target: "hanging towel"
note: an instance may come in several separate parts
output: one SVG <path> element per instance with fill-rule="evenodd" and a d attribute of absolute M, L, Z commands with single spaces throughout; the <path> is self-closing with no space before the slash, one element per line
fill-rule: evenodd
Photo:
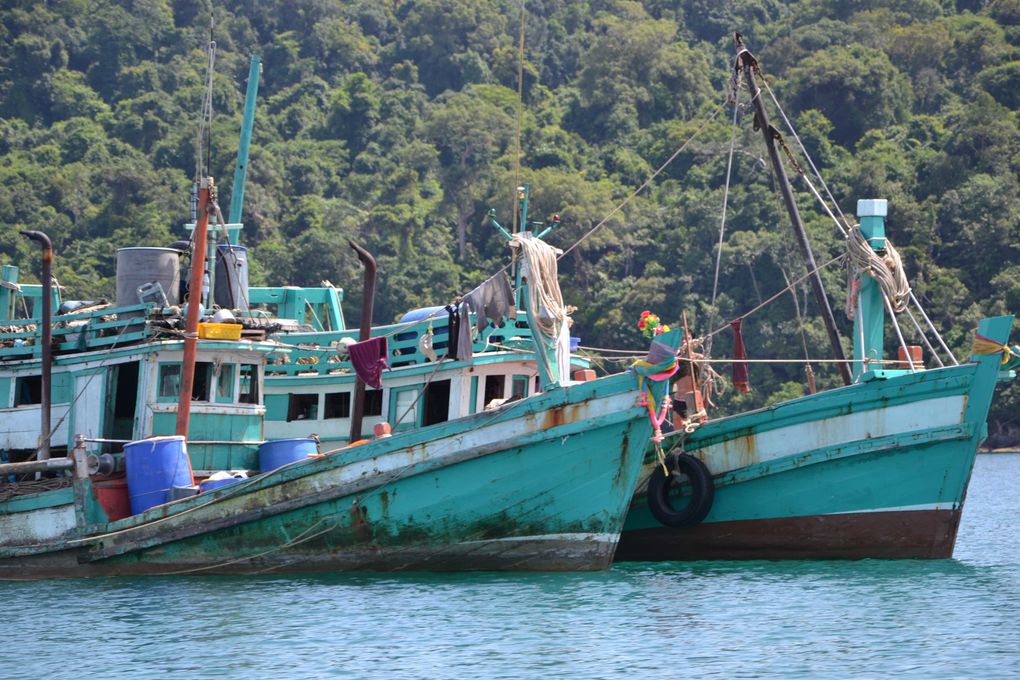
<path fill-rule="evenodd" d="M 746 393 L 750 391 L 749 380 L 748 365 L 745 360 L 747 359 L 745 347 L 741 331 L 742 318 L 729 323 L 734 332 L 734 349 L 733 351 L 734 359 L 732 371 L 732 379 L 735 389 L 741 392 Z"/>
<path fill-rule="evenodd" d="M 375 389 L 382 389 L 381 376 L 383 368 L 388 368 L 387 358 L 388 354 L 388 347 L 386 337 L 376 337 L 365 341 L 352 344 L 349 348 L 349 354 L 351 362 L 357 375 L 366 385 Z"/>
<path fill-rule="evenodd" d="M 454 356 L 455 359 L 460 360 L 471 361 L 473 357 L 473 350 L 471 329 L 469 311 L 466 303 L 462 302 L 458 307 L 460 323 L 458 330 L 457 351 Z"/>
<path fill-rule="evenodd" d="M 446 359 L 454 360 L 466 360 L 470 361 L 473 357 L 469 318 L 465 303 L 457 305 L 448 305 L 444 308 L 448 314 L 448 334 Z"/>
<path fill-rule="evenodd" d="M 477 331 L 481 333 L 490 321 L 498 324 L 503 318 L 516 319 L 516 310 L 513 294 L 508 276 L 505 272 L 500 272 L 478 286 L 464 297 L 464 303 L 477 315 L 476 322 Z"/>
<path fill-rule="evenodd" d="M 460 324 L 460 319 L 458 309 L 456 305 L 446 305 L 444 308 L 448 315 L 447 338 L 447 349 L 446 358 L 451 359 L 456 359 L 458 347 Z"/>

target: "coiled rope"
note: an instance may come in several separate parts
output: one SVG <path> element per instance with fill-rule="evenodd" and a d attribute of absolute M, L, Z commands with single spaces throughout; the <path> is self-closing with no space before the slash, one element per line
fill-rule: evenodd
<path fill-rule="evenodd" d="M 542 336 L 549 340 L 554 340 L 559 336 L 561 325 L 566 320 L 566 310 L 558 281 L 557 249 L 539 239 L 526 236 L 517 232 L 508 243 L 511 248 L 519 249 L 524 259 L 525 268 L 524 273 L 528 282 L 529 307 L 533 310 L 537 327 Z"/>
<path fill-rule="evenodd" d="M 861 231 L 858 225 L 850 228 L 847 240 L 847 248 L 849 256 L 849 265 L 860 274 L 866 274 L 875 280 L 888 300 L 893 311 L 900 313 L 907 309 L 911 290 L 898 252 L 890 241 L 886 239 L 884 253 L 876 252 Z M 847 316 L 852 319 L 854 314 L 852 300 L 848 298 Z"/>

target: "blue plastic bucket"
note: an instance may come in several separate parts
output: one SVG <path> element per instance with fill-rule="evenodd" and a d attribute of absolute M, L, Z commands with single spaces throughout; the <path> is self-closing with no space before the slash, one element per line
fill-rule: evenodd
<path fill-rule="evenodd" d="M 296 461 L 307 459 L 309 455 L 319 453 L 316 441 L 310 438 L 294 438 L 268 441 L 259 446 L 259 466 L 261 472 L 267 472 Z"/>
<path fill-rule="evenodd" d="M 124 447 L 129 498 L 132 513 L 137 514 L 156 506 L 168 502 L 170 489 L 174 486 L 187 486 L 193 483 L 184 436 L 165 436 L 151 438 L 128 443 Z"/>

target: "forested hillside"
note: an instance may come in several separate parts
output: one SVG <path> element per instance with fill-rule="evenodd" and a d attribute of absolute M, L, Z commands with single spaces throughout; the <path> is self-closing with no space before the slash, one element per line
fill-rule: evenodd
<path fill-rule="evenodd" d="M 564 250 L 609 215 L 608 221 L 560 262 L 565 298 L 578 307 L 574 334 L 596 347 L 637 348 L 646 342 L 633 326 L 644 308 L 673 323 L 685 309 L 697 334 L 747 311 L 805 272 L 759 135 L 742 115 L 736 140 L 716 309 L 710 311 L 732 121 L 725 103 L 733 61 L 732 32 L 740 31 L 844 212 L 852 215 L 858 198 L 889 199 L 888 232 L 901 253 L 916 293 L 957 354 L 966 356 L 972 330 L 980 316 L 1020 311 L 1020 226 L 1015 198 L 1019 193 L 1020 0 L 549 0 L 525 2 L 520 178 L 531 185 L 535 220 L 558 212 L 563 222 L 547 239 Z M 254 52 L 264 60 L 244 212 L 254 283 L 316 285 L 324 278 L 344 287 L 356 313 L 361 271 L 346 242 L 354 238 L 375 254 L 381 268 L 376 321 L 390 321 L 413 307 L 443 303 L 481 281 L 509 256 L 503 239 L 482 220 L 490 207 L 504 224 L 511 221 L 517 142 L 520 3 L 503 0 L 7 0 L 0 11 L 0 259 L 34 272 L 38 255 L 17 231 L 36 228 L 51 234 L 57 251 L 56 274 L 69 297 L 112 296 L 116 247 L 167 244 L 184 235 L 207 72 L 207 44 L 216 41 L 209 171 L 219 182 L 224 209 L 229 200 L 249 59 Z M 744 321 L 751 357 L 803 358 L 801 333 L 791 296 L 785 297 Z M 728 408 L 747 407 L 804 391 L 802 365 L 751 369 L 752 393 L 727 399 Z M 819 263 L 843 252 L 842 238 L 802 183 L 796 185 Z M 806 284 L 798 287 L 810 357 L 832 356 Z M 823 273 L 848 346 L 850 324 L 842 314 L 846 270 L 830 266 Z M 707 128 L 636 198 L 612 212 L 710 118 Z M 994 406 L 993 427 L 1013 420 L 1020 397 L 1011 387 Z M 723 333 L 715 343 L 714 356 L 727 356 L 730 339 Z M 821 384 L 836 384 L 835 369 L 817 367 Z"/>

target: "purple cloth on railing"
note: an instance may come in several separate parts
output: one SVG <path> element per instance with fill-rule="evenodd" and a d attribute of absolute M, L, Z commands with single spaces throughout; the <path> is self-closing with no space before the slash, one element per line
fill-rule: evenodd
<path fill-rule="evenodd" d="M 351 362 L 357 375 L 366 385 L 375 389 L 381 389 L 381 374 L 383 369 L 388 367 L 387 359 L 388 353 L 388 346 L 386 337 L 377 337 L 361 342 L 355 343 L 349 346 L 349 354 Z"/>

